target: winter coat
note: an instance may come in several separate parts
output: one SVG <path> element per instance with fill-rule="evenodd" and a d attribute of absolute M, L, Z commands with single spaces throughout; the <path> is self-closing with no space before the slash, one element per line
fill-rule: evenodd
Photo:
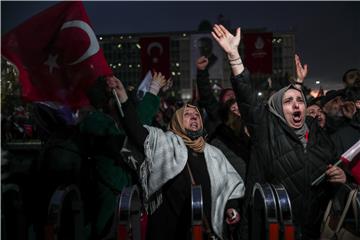
<path fill-rule="evenodd" d="M 251 134 L 253 147 L 249 166 L 247 182 L 247 202 L 250 203 L 252 188 L 256 182 L 263 183 L 283 184 L 289 195 L 293 213 L 293 219 L 297 228 L 297 232 L 302 234 L 302 239 L 314 238 L 318 237 L 320 233 L 320 223 L 327 203 L 329 199 L 331 185 L 325 181 L 315 187 L 311 187 L 311 182 L 323 173 L 327 168 L 328 164 L 335 162 L 336 154 L 333 144 L 314 119 L 310 118 L 306 120 L 309 130 L 306 150 L 292 129 L 279 118 L 270 112 L 268 106 L 258 101 L 256 95 L 252 90 L 250 84 L 248 71 L 246 69 L 243 73 L 232 78 L 232 83 L 240 109 L 248 109 L 248 112 L 241 113 L 245 120 Z"/>
<path fill-rule="evenodd" d="M 242 178 L 242 179 L 246 179 L 246 174 L 247 164 L 249 160 L 250 156 L 250 139 L 244 132 L 239 136 L 235 135 L 234 131 L 224 124 L 220 124 L 216 129 L 213 135 L 213 139 L 210 139 L 210 143 L 220 149 L 224 154 L 228 160 L 236 170 Z"/>

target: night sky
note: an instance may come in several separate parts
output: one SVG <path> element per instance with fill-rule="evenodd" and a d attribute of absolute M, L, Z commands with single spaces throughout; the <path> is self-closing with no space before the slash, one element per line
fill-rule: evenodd
<path fill-rule="evenodd" d="M 84 4 L 96 34 L 109 34 L 151 32 L 195 31 L 202 20 L 209 20 L 212 24 L 217 22 L 217 16 L 221 14 L 231 21 L 231 27 L 254 28 L 265 28 L 269 31 L 294 31 L 296 38 L 296 51 L 300 56 L 303 62 L 309 64 L 309 74 L 305 84 L 313 88 L 316 80 L 320 80 L 323 88 L 342 88 L 342 83 L 341 79 L 344 72 L 350 68 L 360 68 L 360 2 L 268 2 L 224 2 L 214 1 L 208 2 L 204 1 L 196 2 L 189 1 L 175 2 L 135 2 L 113 1 L 109 2 L 89 1 Z M 1 29 L 2 35 L 36 13 L 57 3 L 55 2 L 25 2 L 1 1 Z"/>

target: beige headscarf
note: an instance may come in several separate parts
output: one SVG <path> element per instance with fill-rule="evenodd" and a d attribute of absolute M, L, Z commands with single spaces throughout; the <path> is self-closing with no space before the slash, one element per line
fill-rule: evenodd
<path fill-rule="evenodd" d="M 173 116 L 169 126 L 169 130 L 171 131 L 182 138 L 186 146 L 190 147 L 190 148 L 196 152 L 203 152 L 204 150 L 205 145 L 205 141 L 203 137 L 202 136 L 194 140 L 191 139 L 187 136 L 186 131 L 183 124 L 183 119 L 184 113 L 186 108 L 192 108 L 196 110 L 199 114 L 201 114 L 200 113 L 197 107 L 189 104 L 187 104 L 181 108 L 177 110 Z M 203 124 L 202 120 L 201 115 L 200 115 L 201 129 L 203 128 Z"/>

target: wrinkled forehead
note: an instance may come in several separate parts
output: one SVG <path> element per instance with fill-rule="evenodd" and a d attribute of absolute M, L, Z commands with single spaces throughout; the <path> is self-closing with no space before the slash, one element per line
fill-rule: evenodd
<path fill-rule="evenodd" d="M 289 98 L 295 98 L 302 97 L 300 98 L 304 100 L 303 97 L 302 92 L 301 94 L 300 90 L 296 90 L 296 89 L 291 88 L 286 91 L 285 92 L 283 96 L 283 100 Z"/>
<path fill-rule="evenodd" d="M 197 107 L 189 104 L 188 104 L 184 106 L 183 112 L 184 114 L 187 113 L 200 113 Z"/>

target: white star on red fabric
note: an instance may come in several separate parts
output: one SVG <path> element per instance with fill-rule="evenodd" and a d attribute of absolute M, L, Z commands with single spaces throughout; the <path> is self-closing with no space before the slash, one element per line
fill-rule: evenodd
<path fill-rule="evenodd" d="M 45 64 L 49 66 L 49 72 L 52 73 L 54 68 L 59 68 L 59 66 L 56 61 L 58 56 L 59 55 L 54 55 L 50 54 L 48 58 L 44 63 Z"/>

